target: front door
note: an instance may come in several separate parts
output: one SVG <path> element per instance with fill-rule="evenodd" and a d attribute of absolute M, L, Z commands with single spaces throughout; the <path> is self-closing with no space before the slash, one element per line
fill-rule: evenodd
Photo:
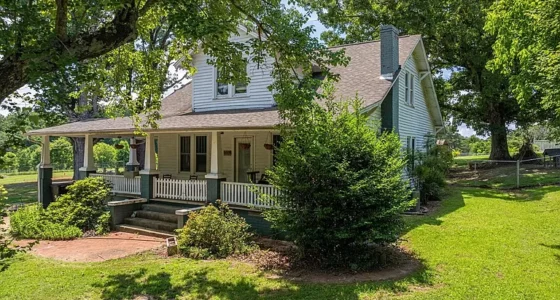
<path fill-rule="evenodd" d="M 248 172 L 252 171 L 252 157 L 251 153 L 253 145 L 252 144 L 252 138 L 236 138 L 235 147 L 236 153 L 235 166 L 235 170 L 236 182 L 248 183 L 250 178 Z"/>

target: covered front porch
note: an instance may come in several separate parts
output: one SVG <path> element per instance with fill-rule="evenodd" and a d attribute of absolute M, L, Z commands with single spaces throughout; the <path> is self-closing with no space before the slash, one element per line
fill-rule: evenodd
<path fill-rule="evenodd" d="M 142 136 L 136 136 L 130 133 L 95 133 L 82 135 L 85 139 L 84 163 L 80 171 L 80 179 L 90 176 L 103 178 L 111 183 L 113 194 L 127 198 L 140 197 L 149 201 L 162 201 L 183 204 L 203 205 L 220 199 L 229 205 L 253 209 L 266 208 L 272 205 L 268 199 L 260 199 L 262 194 L 275 195 L 279 192 L 268 182 L 265 173 L 273 164 L 275 149 L 280 140 L 278 132 L 273 129 L 259 130 L 228 130 L 188 131 L 166 132 L 151 131 Z M 93 149 L 94 142 L 104 138 L 126 138 L 130 140 L 129 160 L 124 175 L 99 173 L 94 160 Z M 50 190 L 52 170 L 50 166 L 49 135 L 42 135 L 42 160 L 39 167 L 40 173 L 39 200 L 46 206 L 55 199 Z M 136 147 L 144 143 L 144 165 L 141 167 L 137 159 Z"/>

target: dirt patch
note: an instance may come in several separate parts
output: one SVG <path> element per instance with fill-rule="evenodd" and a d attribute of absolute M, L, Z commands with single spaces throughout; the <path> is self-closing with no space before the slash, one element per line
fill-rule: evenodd
<path fill-rule="evenodd" d="M 257 242 L 261 249 L 248 255 L 232 257 L 235 261 L 241 261 L 251 264 L 264 271 L 270 271 L 268 278 L 281 278 L 293 281 L 316 283 L 345 283 L 394 280 L 402 279 L 419 270 L 423 267 L 422 263 L 413 256 L 411 252 L 403 247 L 389 247 L 387 256 L 394 260 L 392 264 L 375 270 L 359 272 L 343 271 L 328 271 L 322 270 L 298 261 L 295 255 L 296 248 L 292 243 L 288 242 L 269 239 L 258 239 Z"/>
<path fill-rule="evenodd" d="M 121 258 L 145 251 L 162 247 L 166 244 L 162 238 L 156 238 L 121 232 L 113 232 L 104 236 L 83 238 L 67 241 L 41 241 L 32 248 L 31 253 L 37 256 L 71 262 L 98 262 L 113 259 Z M 22 246 L 27 245 L 32 240 L 21 240 L 16 242 L 17 245 Z"/>

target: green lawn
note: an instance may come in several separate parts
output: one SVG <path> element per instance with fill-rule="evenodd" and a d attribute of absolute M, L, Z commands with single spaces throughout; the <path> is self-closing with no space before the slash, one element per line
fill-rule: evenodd
<path fill-rule="evenodd" d="M 517 194 L 478 188 L 451 188 L 438 211 L 429 216 L 407 217 L 408 228 L 403 237 L 405 245 L 414 251 L 426 266 L 423 270 L 403 280 L 379 283 L 337 284 L 305 284 L 279 279 L 272 279 L 248 265 L 226 261 L 205 262 L 186 259 L 165 259 L 150 253 L 101 263 L 66 263 L 23 255 L 18 258 L 0 276 L 0 299 L 127 299 L 140 294 L 156 295 L 162 299 L 255 299 L 372 299 L 396 297 L 410 299 L 555 299 L 560 293 L 560 187 L 544 187 Z"/>
<path fill-rule="evenodd" d="M 511 189 L 517 187 L 517 168 L 515 163 L 501 163 L 501 166 L 486 169 L 480 168 L 476 170 L 469 170 L 466 168 L 455 168 L 451 170 L 448 180 L 449 184 L 468 187 L 479 187 L 501 189 Z M 560 168 L 547 168 L 537 165 L 521 165 L 520 170 L 520 175 L 519 179 L 520 187 L 533 187 L 560 184 Z"/>
<path fill-rule="evenodd" d="M 454 163 L 457 168 L 457 166 L 460 167 L 467 166 L 469 162 L 473 161 L 488 160 L 489 156 L 490 155 L 474 155 L 472 156 L 459 156 L 454 158 Z"/>
<path fill-rule="evenodd" d="M 1 175 L 5 177 L 4 178 L 0 178 L 0 185 L 5 185 L 17 183 L 36 182 L 37 182 L 37 178 L 38 176 L 37 174 L 17 175 L 11 175 L 3 174 Z M 53 175 L 53 179 L 73 178 L 73 172 L 71 171 L 66 171 L 64 172 L 54 172 Z"/>

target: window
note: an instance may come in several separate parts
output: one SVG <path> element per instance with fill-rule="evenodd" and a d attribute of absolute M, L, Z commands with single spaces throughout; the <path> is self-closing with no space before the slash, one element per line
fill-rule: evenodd
<path fill-rule="evenodd" d="M 217 90 L 217 96 L 228 96 L 229 94 L 229 84 L 225 83 L 221 83 L 218 81 L 216 82 Z M 217 75 L 216 78 L 219 78 L 219 71 L 217 71 Z"/>
<path fill-rule="evenodd" d="M 222 83 L 216 80 L 216 97 L 225 98 L 227 97 L 240 96 L 246 95 L 248 92 L 248 85 L 243 83 L 230 84 L 226 83 Z M 219 78 L 220 73 L 216 70 L 216 78 Z"/>
<path fill-rule="evenodd" d="M 191 156 L 191 141 L 191 137 L 189 136 L 182 136 L 184 137 L 180 137 L 180 171 L 183 172 L 190 172 L 190 168 L 191 164 L 190 162 Z"/>
<path fill-rule="evenodd" d="M 405 72 L 405 103 L 406 103 L 412 106 L 414 102 L 414 75 L 409 73 L 410 72 Z"/>
<path fill-rule="evenodd" d="M 410 74 L 410 82 L 409 87 L 410 85 L 409 94 L 409 103 L 412 107 L 414 104 L 414 75 L 412 74 Z"/>
<path fill-rule="evenodd" d="M 196 136 L 196 172 L 206 172 L 207 170 L 207 137 L 205 136 Z"/>
<path fill-rule="evenodd" d="M 409 85 L 409 73 L 407 72 L 405 72 L 405 103 L 407 103 L 408 104 L 410 100 L 409 97 L 410 96 L 409 93 L 410 88 Z M 409 139 L 408 137 L 407 140 Z"/>

